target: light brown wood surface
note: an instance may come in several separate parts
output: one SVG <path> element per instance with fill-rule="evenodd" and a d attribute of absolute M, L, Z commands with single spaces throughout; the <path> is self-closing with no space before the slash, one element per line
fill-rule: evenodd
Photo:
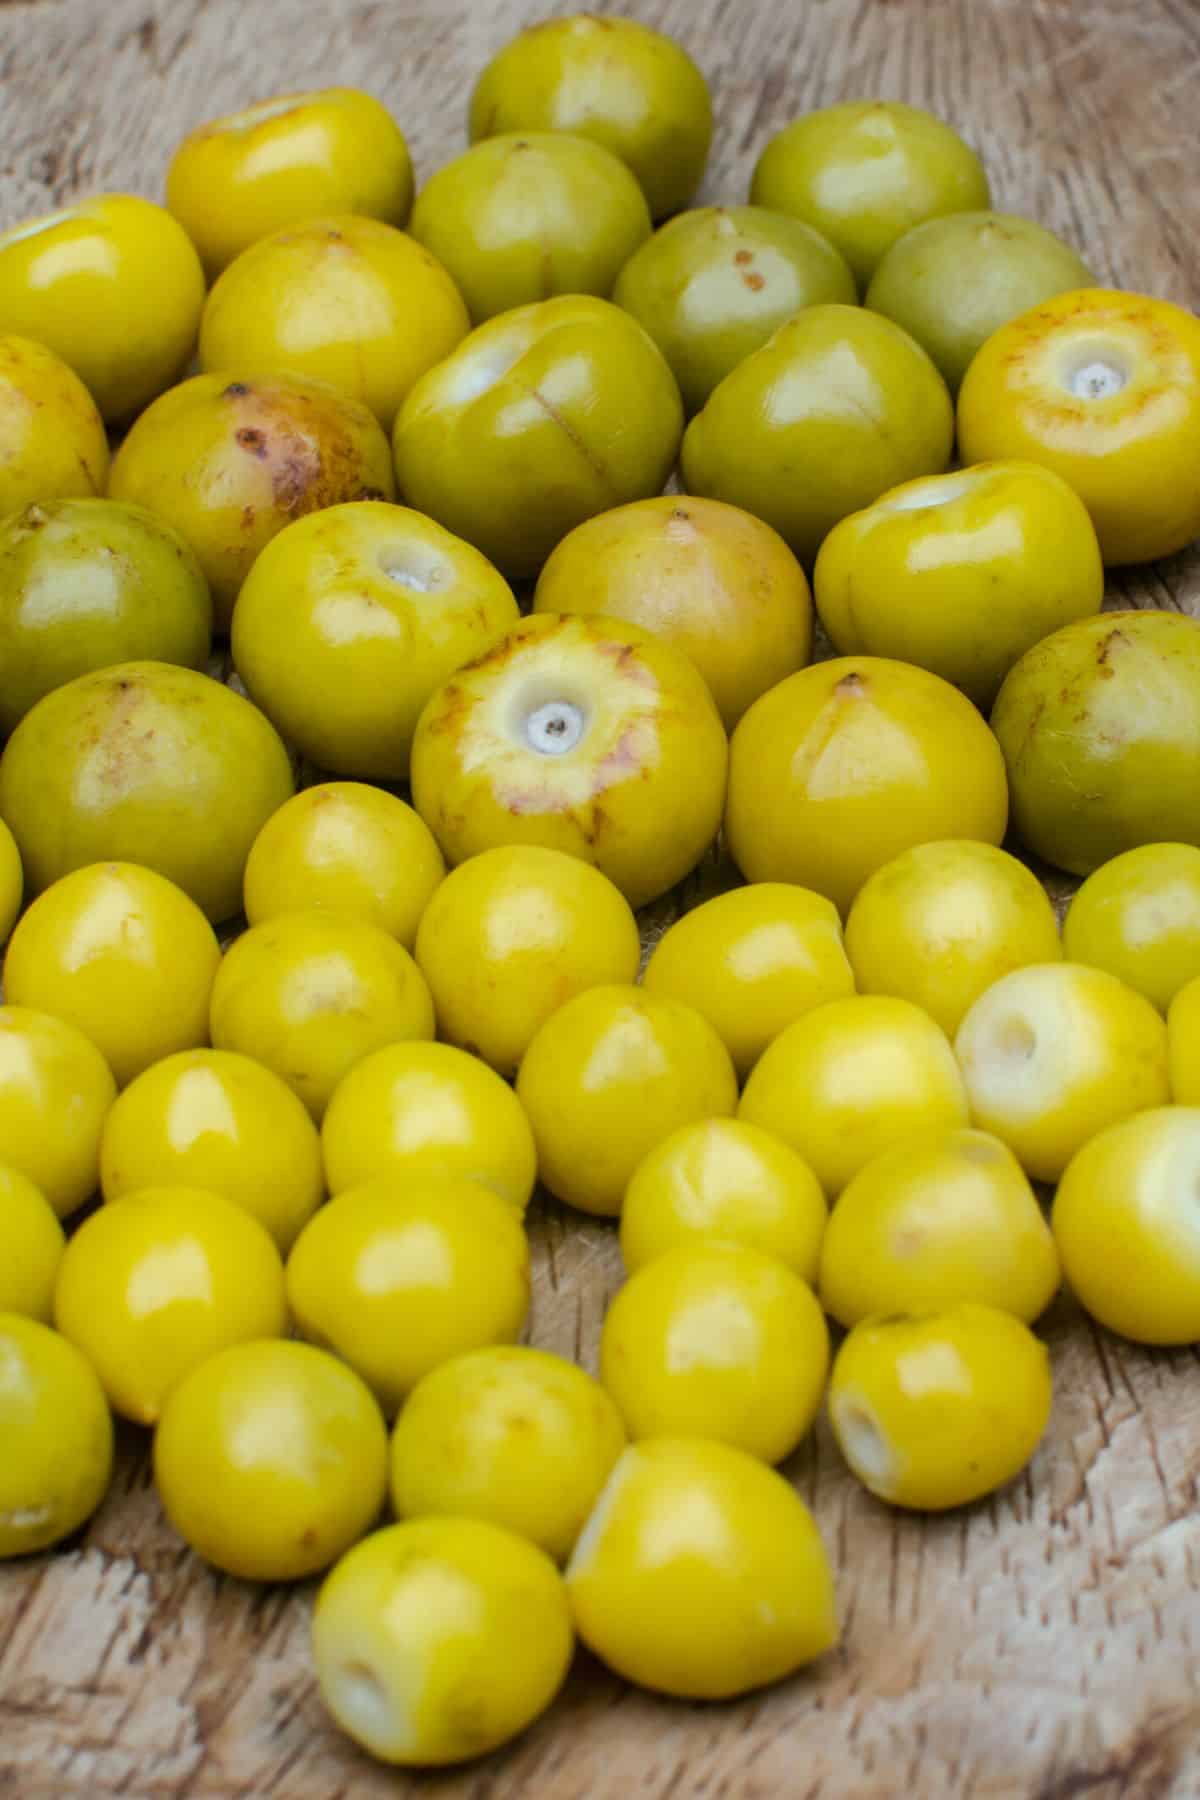
<path fill-rule="evenodd" d="M 1027 1476 L 990 1502 L 941 1520 L 902 1516 L 877 1505 L 849 1478 L 823 1425 L 788 1468 L 814 1509 L 836 1565 L 844 1627 L 843 1645 L 808 1674 L 741 1703 L 711 1707 L 671 1704 L 631 1691 L 582 1654 L 555 1708 L 513 1748 L 461 1773 L 416 1779 L 377 1769 L 326 1722 L 308 1667 L 310 1588 L 257 1590 L 205 1570 L 166 1529 L 150 1484 L 145 1437 L 128 1431 L 109 1500 L 68 1550 L 0 1571 L 0 1794 L 19 1796 L 393 1796 L 418 1792 L 483 1800 L 598 1800 L 601 1796 L 835 1800 L 1196 1796 L 1200 1791 L 1200 1370 L 1195 1353 L 1146 1354 L 1096 1333 L 1066 1300 L 1045 1323 L 1057 1375 L 1053 1425 Z M 1194 304 L 1200 289 L 1195 100 L 1200 44 L 1198 0 L 662 0 L 612 7 L 677 33 L 712 80 L 719 124 L 703 198 L 744 199 L 756 152 L 796 112 L 841 98 L 880 95 L 928 105 L 958 126 L 985 156 L 999 207 L 1035 215 L 1077 243 L 1100 278 Z M 462 145 L 469 84 L 491 51 L 539 11 L 525 0 L 10 0 L 0 4 L 0 219 L 4 224 L 90 190 L 121 187 L 158 197 L 171 147 L 194 122 L 278 90 L 333 82 L 364 85 L 391 105 L 409 137 L 421 178 Z M 531 1339 L 592 1365 L 602 1313 L 621 1271 L 612 1228 L 535 1205 L 536 1285 Z M 1109 601 L 1200 610 L 1200 558 L 1194 553 L 1123 577 Z"/>

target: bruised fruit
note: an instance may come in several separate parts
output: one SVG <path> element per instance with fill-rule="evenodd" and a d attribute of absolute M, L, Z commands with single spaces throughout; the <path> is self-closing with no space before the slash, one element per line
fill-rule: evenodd
<path fill-rule="evenodd" d="M 0 517 L 34 502 L 44 503 L 59 498 L 96 496 L 104 492 L 109 470 L 109 446 L 102 419 L 89 392 L 72 370 L 40 343 L 13 336 L 0 336 Z"/>
<path fill-rule="evenodd" d="M 123 861 L 144 864 L 178 884 L 214 922 L 229 918 L 240 909 L 243 867 L 250 847 L 264 820 L 293 793 L 292 768 L 282 742 L 258 710 L 232 690 L 200 673 L 157 662 L 131 662 L 79 677 L 44 697 L 17 726 L 0 757 L 0 813 L 13 831 L 32 894 L 88 862 Z"/>

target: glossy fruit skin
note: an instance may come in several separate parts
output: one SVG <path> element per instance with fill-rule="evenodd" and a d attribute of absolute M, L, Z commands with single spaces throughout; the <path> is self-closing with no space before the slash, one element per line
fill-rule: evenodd
<path fill-rule="evenodd" d="M 760 155 L 753 174 L 750 196 L 752 203 L 792 214 L 824 233 L 846 259 L 864 289 L 887 250 L 908 231 L 929 218 L 986 207 L 990 197 L 987 177 L 977 156 L 949 126 L 926 111 L 900 103 L 877 100 L 845 102 L 808 113 L 775 135 Z"/>
<path fill-rule="evenodd" d="M 630 316 L 603 298 L 571 294 L 514 309 L 476 328 L 450 356 L 416 383 L 398 414 L 393 435 L 396 477 L 402 498 L 481 550 L 510 580 L 533 576 L 565 533 L 598 512 L 661 491 L 676 459 L 683 423 L 682 406 L 672 373 L 651 339 Z"/>
<path fill-rule="evenodd" d="M 596 865 L 636 908 L 663 894 L 695 866 L 718 833 L 729 752 L 721 720 L 702 677 L 683 654 L 633 625 L 599 615 L 580 617 L 540 614 L 524 619 L 489 652 L 464 668 L 431 697 L 417 726 L 411 765 L 413 801 L 452 866 L 500 844 L 539 844 Z"/>
<path fill-rule="evenodd" d="M 621 268 L 651 233 L 650 215 L 639 184 L 623 162 L 597 142 L 567 133 L 530 131 L 488 137 L 437 171 L 419 193 L 411 223 L 412 236 L 440 260 L 457 284 L 475 325 L 509 309 L 563 294 L 591 293 L 608 299 Z"/>
<path fill-rule="evenodd" d="M 1133 1113 L 1168 1103 L 1167 1029 L 1149 1001 L 1105 970 L 1070 962 L 1056 962 L 1015 970 L 992 985 L 968 1010 L 955 1036 L 955 1050 L 967 1091 L 973 1122 L 1005 1141 L 1032 1179 L 1055 1182 L 1079 1148 L 1104 1128 Z"/>
<path fill-rule="evenodd" d="M 176 883 L 216 923 L 239 911 L 245 858 L 262 823 L 293 793 L 292 767 L 282 742 L 258 710 L 231 689 L 197 672 L 155 662 L 130 662 L 81 676 L 41 699 L 17 726 L 0 757 L 0 810 L 19 847 L 29 892 L 35 895 L 71 871 L 100 861 L 141 863 Z"/>
<path fill-rule="evenodd" d="M 435 1019 L 429 988 L 410 954 L 390 934 L 367 922 L 313 909 L 277 915 L 237 937 L 223 958 L 211 992 L 210 1025 L 213 1046 L 251 1056 L 279 1075 L 304 1103 L 318 1125 L 340 1080 L 363 1057 L 391 1042 L 434 1037 Z"/>
<path fill-rule="evenodd" d="M 825 896 L 785 883 L 762 882 L 730 890 L 684 913 L 659 939 L 642 974 L 645 989 L 694 1006 L 712 1025 L 730 1053 L 740 1080 L 745 1080 L 767 1045 L 788 1025 L 815 1006 L 853 994 L 855 988 L 836 908 Z"/>
<path fill-rule="evenodd" d="M 822 623 L 840 653 L 880 655 L 918 664 L 958 686 L 982 709 L 990 707 L 1005 676 L 1025 651 L 1057 629 L 1101 610 L 1105 574 L 1088 510 L 1062 479 L 1033 463 L 996 462 L 907 483 L 836 525 L 822 544 L 814 571 L 814 592 Z"/>
<path fill-rule="evenodd" d="M 154 1440 L 154 1476 L 168 1519 L 189 1545 L 214 1566 L 248 1581 L 301 1580 L 325 1568 L 366 1532 L 379 1516 L 386 1487 L 386 1430 L 377 1406 L 360 1378 L 333 1356 L 301 1343 L 259 1340 L 237 1344 L 217 1353 L 183 1378 L 169 1394 Z"/>
<path fill-rule="evenodd" d="M 1162 842 L 1200 843 L 1200 829 L 1191 797 L 1200 775 L 1200 624 L 1188 617 L 1156 611 L 1104 613 L 1060 630 L 1025 654 L 1005 679 L 990 718 L 1007 766 L 1014 827 L 1028 848 L 1054 866 L 1085 876 L 1118 853 L 1142 844 Z"/>
<path fill-rule="evenodd" d="M 72 1344 L 40 1322 L 11 1312 L 0 1313 L 0 1430 L 6 1450 L 0 1465 L 0 1560 L 45 1549 L 78 1528 L 95 1511 L 107 1490 L 113 1463 L 112 1419 L 101 1386 L 89 1363 Z"/>
<path fill-rule="evenodd" d="M 521 1215 L 532 1193 L 538 1165 L 531 1127 L 511 1088 L 478 1058 L 447 1044 L 396 1043 L 363 1059 L 343 1080 L 328 1106 L 321 1133 L 327 1184 L 332 1195 L 387 1174 L 419 1182 L 431 1177 L 476 1181 L 496 1192 Z"/>
<path fill-rule="evenodd" d="M 704 677 L 728 732 L 758 695 L 809 661 L 812 648 L 812 602 L 805 573 L 777 532 L 750 514 L 717 501 L 686 496 L 658 496 L 606 511 L 576 527 L 553 551 L 540 574 L 534 596 L 534 611 L 563 614 L 597 613 L 630 621 L 687 654 Z"/>
<path fill-rule="evenodd" d="M 47 1014 L 9 1005 L 0 1006 L 0 1159 L 35 1183 L 60 1219 L 69 1216 L 91 1195 L 97 1186 L 101 1129 L 117 1092 L 113 1076 L 102 1054 L 73 1026 Z"/>
<path fill-rule="evenodd" d="M 307 908 L 319 908 L 366 920 L 388 932 L 409 951 L 413 948 L 420 918 L 446 871 L 436 840 L 412 807 L 383 789 L 355 782 L 332 782 L 305 789 L 284 804 L 262 827 L 247 858 L 243 883 L 244 913 L 252 926 L 279 914 Z"/>
<path fill-rule="evenodd" d="M 1168 1039 L 1168 1062 L 1171 1097 L 1178 1105 L 1200 1106 L 1200 976 L 1187 983 L 1172 1000 L 1167 1017 Z"/>
<path fill-rule="evenodd" d="M 515 1089 L 535 1134 L 541 1181 L 555 1197 L 585 1212 L 617 1217 L 629 1179 L 646 1154 L 676 1129 L 696 1119 L 733 1115 L 737 1099 L 736 1077 L 727 1052 L 712 1028 L 694 1009 L 631 985 L 596 987 L 574 997 L 550 1017 L 535 1036 L 521 1064 Z"/>
<path fill-rule="evenodd" d="M 21 909 L 24 891 L 24 876 L 19 851 L 9 827 L 0 819 L 0 943 L 6 942 Z"/>
<path fill-rule="evenodd" d="M 0 1314 L 19 1314 L 47 1323 L 51 1322 L 54 1286 L 66 1239 L 56 1213 L 39 1189 L 15 1167 L 0 1163 Z"/>
<path fill-rule="evenodd" d="M 845 927 L 845 947 L 860 993 L 891 993 L 919 1005 L 951 1037 L 971 1005 L 996 979 L 1016 968 L 1060 959 L 1063 953 L 1054 909 L 1042 884 L 1024 864 L 992 844 L 954 838 L 914 846 L 877 870 L 864 884 L 851 907 Z"/>
<path fill-rule="evenodd" d="M 104 425 L 93 399 L 71 368 L 40 343 L 10 335 L 0 335 L 0 440 L 6 452 L 0 468 L 0 517 L 31 504 L 72 497 L 92 497 L 104 493 L 109 471 L 109 447 Z"/>
<path fill-rule="evenodd" d="M 416 722 L 429 697 L 464 664 L 487 651 L 520 620 L 517 603 L 506 581 L 475 548 L 412 510 L 376 501 L 359 501 L 316 512 L 287 526 L 260 554 L 239 593 L 231 633 L 234 660 L 248 691 L 284 735 L 324 770 L 388 782 L 407 778 Z"/>
<path fill-rule="evenodd" d="M 439 261 L 411 237 L 380 221 L 340 212 L 286 227 L 246 248 L 219 277 L 205 303 L 199 338 L 199 365 L 207 372 L 241 369 L 320 381 L 368 407 L 387 432 L 404 398 L 420 375 L 451 352 L 471 328 L 466 306 L 452 278 Z"/>
<path fill-rule="evenodd" d="M 1030 1324 L 1042 1313 L 1057 1291 L 1061 1274 L 1055 1244 L 1028 1181 L 1014 1155 L 1000 1140 L 974 1129 L 921 1133 L 904 1139 L 865 1165 L 840 1194 L 822 1245 L 819 1291 L 824 1310 L 848 1328 L 873 1315 L 916 1314 L 970 1301 L 999 1308 Z"/>
<path fill-rule="evenodd" d="M 147 1187 L 191 1187 L 217 1193 L 259 1220 L 285 1256 L 302 1226 L 324 1198 L 319 1136 L 303 1104 L 280 1079 L 261 1064 L 231 1052 L 204 1048 L 176 1053 L 146 1070 L 120 1095 L 106 1119 L 100 1147 L 101 1185 L 105 1201 L 113 1202 Z"/>
<path fill-rule="evenodd" d="M 809 1163 L 831 1201 L 868 1162 L 894 1144 L 924 1129 L 951 1129 L 967 1125 L 967 1099 L 950 1044 L 935 1023 L 909 1002 L 889 996 L 857 996 L 819 1006 L 782 1032 L 761 1056 L 744 1088 L 737 1117 L 781 1137 Z"/>
<path fill-rule="evenodd" d="M 613 291 L 614 301 L 635 316 L 663 352 L 677 380 L 689 415 L 701 409 L 719 382 L 787 320 L 807 305 L 856 302 L 854 274 L 829 240 L 797 218 L 755 206 L 712 206 L 685 212 L 670 220 L 626 262 Z"/>
<path fill-rule="evenodd" d="M 428 1518 L 403 1522 L 378 1531 L 345 1556 L 324 1582 L 314 1608 L 312 1647 L 319 1691 L 338 1725 L 375 1757 L 387 1763 L 418 1767 L 445 1766 L 483 1755 L 518 1734 L 549 1706 L 567 1674 L 574 1637 L 561 1578 L 548 1556 L 515 1534 L 479 1519 Z"/>
<path fill-rule="evenodd" d="M 712 102 L 703 75 L 681 46 L 668 37 L 632 19 L 580 14 L 538 22 L 510 41 L 484 69 L 470 98 L 469 133 L 472 142 L 504 132 L 553 131 L 584 135 L 619 156 L 635 174 L 655 219 L 684 207 L 702 178 L 712 134 Z"/>
<path fill-rule="evenodd" d="M 911 334 L 930 353 L 952 392 L 956 392 L 974 355 L 992 333 L 1023 313 L 1062 292 L 1091 285 L 1093 275 L 1076 251 L 1040 224 L 1023 217 L 986 210 L 945 214 L 915 226 L 891 246 L 874 271 L 863 304 L 889 317 Z"/>
<path fill-rule="evenodd" d="M 969 1503 L 1009 1482 L 1029 1461 L 1048 1422 L 1052 1397 L 1049 1359 L 1044 1345 L 1016 1317 L 989 1306 L 962 1304 L 933 1312 L 864 1321 L 854 1327 L 836 1355 L 830 1385 L 830 1418 L 839 1446 L 858 1479 L 881 1500 L 915 1510 L 940 1511 Z"/>
<path fill-rule="evenodd" d="M 713 1240 L 679 1245 L 646 1264 L 623 1285 L 609 1307 L 600 1340 L 600 1377 L 621 1412 L 632 1439 L 694 1435 L 729 1443 L 771 1464 L 789 1455 L 811 1427 L 823 1395 L 829 1363 L 829 1336 L 823 1313 L 809 1286 L 777 1259 L 745 1245 Z"/>
<path fill-rule="evenodd" d="M 619 1674 L 653 1691 L 690 1699 L 727 1699 L 783 1678 L 832 1647 L 839 1637 L 832 1576 L 820 1535 L 807 1507 L 784 1477 L 731 1445 L 694 1438 L 659 1438 L 630 1446 L 615 1467 L 567 1566 L 567 1584 L 575 1625 L 583 1642 Z"/>
<path fill-rule="evenodd" d="M 404 136 L 385 108 L 369 94 L 352 88 L 335 87 L 273 97 L 235 114 L 217 118 L 194 129 L 176 149 L 167 172 L 166 204 L 194 241 L 210 281 L 251 244 L 277 230 L 327 213 L 348 212 L 403 226 L 410 211 L 413 188 L 411 164 Z"/>
<path fill-rule="evenodd" d="M 204 276 L 191 240 L 169 212 L 145 199 L 127 194 L 110 194 L 79 202 L 0 234 L 0 330 L 34 337 L 62 358 L 84 382 L 107 423 L 129 419 L 177 379 L 194 348 L 204 297 Z"/>
<path fill-rule="evenodd" d="M 287 1327 L 282 1263 L 271 1237 L 256 1220 L 224 1197 L 196 1188 L 146 1188 L 90 1215 L 70 1237 L 55 1283 L 55 1327 L 85 1353 L 98 1375 L 114 1411 L 141 1425 L 156 1425 L 168 1393 L 179 1380 L 226 1346 L 262 1337 L 282 1337 Z"/>
<path fill-rule="evenodd" d="M 1195 1187 L 1200 1175 L 1200 1110 L 1193 1106 L 1164 1106 L 1115 1123 L 1083 1145 L 1068 1165 L 1056 1190 L 1051 1220 L 1066 1279 L 1086 1312 L 1107 1328 L 1138 1343 L 1162 1346 L 1190 1344 L 1200 1339 L 1200 1246 L 1193 1217 Z"/>
<path fill-rule="evenodd" d="M 0 522 L 0 729 L 7 735 L 35 702 L 54 688 L 88 671 L 139 657 L 203 669 L 209 655 L 212 611 L 207 583 L 188 545 L 174 530 L 145 510 L 107 500 L 78 498 L 32 504 Z"/>
<path fill-rule="evenodd" d="M 717 1239 L 747 1246 L 781 1262 L 803 1280 L 814 1286 L 828 1213 L 823 1191 L 809 1166 L 785 1142 L 743 1120 L 717 1117 L 683 1126 L 655 1146 L 640 1163 L 628 1183 L 621 1212 L 620 1239 L 622 1259 L 630 1276 L 675 1247 Z"/>
<path fill-rule="evenodd" d="M 510 845 L 489 850 L 467 860 L 447 877 L 424 911 L 417 937 L 416 960 L 431 989 L 440 1039 L 477 1054 L 506 1079 L 513 1077 L 537 1029 L 567 1000 L 593 986 L 635 981 L 642 953 L 637 922 L 628 903 L 610 880 L 575 857 L 534 845 Z"/>
<path fill-rule="evenodd" d="M 953 409 L 943 381 L 925 352 L 893 322 L 855 306 L 833 304 L 808 307 L 784 324 L 718 385 L 685 432 L 681 455 L 682 480 L 687 491 L 743 506 L 773 526 L 810 567 L 825 536 L 839 521 L 901 483 L 946 469 L 953 438 Z"/>
<path fill-rule="evenodd" d="M 828 896 L 844 915 L 868 878 L 902 852 L 924 842 L 960 837 L 998 845 L 1004 836 L 1008 807 L 1004 765 L 997 744 L 974 708 L 956 689 L 925 671 L 883 658 L 848 657 L 818 664 L 787 679 L 755 703 L 738 726 L 731 743 L 725 830 L 728 848 L 749 882 L 791 881 Z"/>
<path fill-rule="evenodd" d="M 392 1435 L 390 1458 L 391 1501 L 398 1517 L 438 1514 L 481 1518 L 525 1537 L 561 1564 L 568 1557 L 596 1499 L 627 1441 L 620 1415 L 603 1387 L 575 1363 L 535 1348 L 502 1345 L 468 1352 L 441 1364 L 422 1379 L 408 1397 Z"/>
<path fill-rule="evenodd" d="M 996 331 L 980 349 L 963 379 L 958 408 L 958 441 L 963 462 L 1016 457 L 1042 462 L 1069 482 L 1089 509 L 1106 564 L 1126 564 L 1164 557 L 1186 546 L 1200 531 L 1200 488 L 1191 476 L 1200 457 L 1200 320 L 1169 301 L 1089 286 L 1052 298 Z"/>
<path fill-rule="evenodd" d="M 1200 973 L 1200 848 L 1189 844 L 1146 844 L 1112 859 L 1091 874 L 1073 898 L 1063 921 L 1063 952 L 1070 960 L 1107 969 L 1149 999 L 1165 1015 L 1176 993 Z"/>
<path fill-rule="evenodd" d="M 269 375 L 255 377 L 221 373 L 197 375 L 162 395 L 139 418 L 122 443 L 111 468 L 110 497 L 143 505 L 175 528 L 193 548 L 211 588 L 216 630 L 227 632 L 236 596 L 260 550 L 292 520 L 323 508 L 361 499 L 392 500 L 396 491 L 386 437 L 368 408 L 319 382 Z"/>
<path fill-rule="evenodd" d="M 491 1344 L 516 1342 L 524 1326 L 530 1299 L 529 1248 L 520 1218 L 511 1204 L 478 1182 L 440 1177 L 425 1180 L 394 1171 L 338 1194 L 304 1227 L 287 1261 L 288 1302 L 300 1335 L 333 1350 L 368 1383 L 387 1416 L 395 1415 L 410 1390 L 432 1369 L 461 1353 Z"/>

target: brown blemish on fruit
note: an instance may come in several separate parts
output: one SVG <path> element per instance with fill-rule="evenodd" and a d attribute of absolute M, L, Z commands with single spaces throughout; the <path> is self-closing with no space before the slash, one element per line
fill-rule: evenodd
<path fill-rule="evenodd" d="M 765 285 L 765 279 L 759 272 L 746 272 L 742 277 L 744 284 L 753 291 L 760 291 Z"/>
<path fill-rule="evenodd" d="M 593 794 L 602 793 L 617 781 L 638 769 L 641 761 L 637 748 L 637 731 L 634 723 L 629 723 L 623 729 L 616 743 L 597 764 L 593 781 Z"/>
<path fill-rule="evenodd" d="M 223 391 L 222 397 L 228 399 L 246 397 L 252 390 L 243 382 L 232 382 Z"/>
<path fill-rule="evenodd" d="M 235 440 L 239 446 L 252 453 L 261 460 L 266 456 L 267 452 L 266 440 L 263 431 L 253 427 L 241 427 L 235 434 Z"/>
<path fill-rule="evenodd" d="M 1114 629 L 1099 643 L 1097 654 L 1098 664 L 1108 676 L 1113 672 L 1108 666 L 1110 656 L 1115 645 L 1127 646 L 1128 640 L 1119 629 Z"/>
<path fill-rule="evenodd" d="M 734 260 L 737 265 L 749 265 L 753 260 L 753 253 L 746 249 L 740 249 L 735 253 Z"/>
<path fill-rule="evenodd" d="M 836 697 L 847 699 L 854 699 L 861 698 L 866 690 L 867 684 L 865 678 L 856 671 L 850 671 L 835 684 L 833 692 Z"/>

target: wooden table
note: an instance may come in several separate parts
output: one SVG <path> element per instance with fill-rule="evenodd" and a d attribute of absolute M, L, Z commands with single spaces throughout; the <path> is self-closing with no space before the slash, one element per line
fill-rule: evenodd
<path fill-rule="evenodd" d="M 629 1690 L 582 1654 L 553 1711 L 511 1749 L 463 1773 L 413 1780 L 378 1769 L 329 1726 L 314 1689 L 306 1648 L 311 1589 L 257 1589 L 212 1575 L 166 1529 L 151 1488 L 145 1437 L 128 1432 L 110 1498 L 72 1548 L 0 1572 L 0 1795 L 271 1796 L 286 1800 L 417 1793 L 530 1800 L 648 1796 L 869 1800 L 1026 1796 L 1040 1800 L 1200 1795 L 1200 1374 L 1195 1353 L 1144 1354 L 1092 1330 L 1067 1301 L 1046 1320 L 1058 1387 L 1051 1431 L 1027 1475 L 990 1502 L 940 1520 L 903 1516 L 874 1503 L 847 1475 L 823 1426 L 789 1467 L 816 1514 L 838 1569 L 843 1646 L 809 1674 L 742 1703 L 709 1707 L 669 1704 Z M 1200 288 L 1195 112 L 1200 23 L 1196 0 L 647 0 L 618 8 L 677 33 L 714 86 L 720 123 L 703 198 L 744 198 L 754 157 L 770 135 L 799 111 L 848 96 L 894 96 L 932 107 L 982 150 L 1000 207 L 1035 215 L 1080 245 L 1099 278 L 1194 303 Z M 538 8 L 509 0 L 2 0 L 1 210 L 4 224 L 99 188 L 131 189 L 158 198 L 169 151 L 188 126 L 273 91 L 339 82 L 374 90 L 401 119 L 422 177 L 462 146 L 468 87 L 487 56 Z M 535 1207 L 534 1342 L 592 1363 L 602 1314 L 621 1272 L 612 1228 Z M 1200 611 L 1200 558 L 1194 553 L 1122 578 L 1111 601 Z"/>

